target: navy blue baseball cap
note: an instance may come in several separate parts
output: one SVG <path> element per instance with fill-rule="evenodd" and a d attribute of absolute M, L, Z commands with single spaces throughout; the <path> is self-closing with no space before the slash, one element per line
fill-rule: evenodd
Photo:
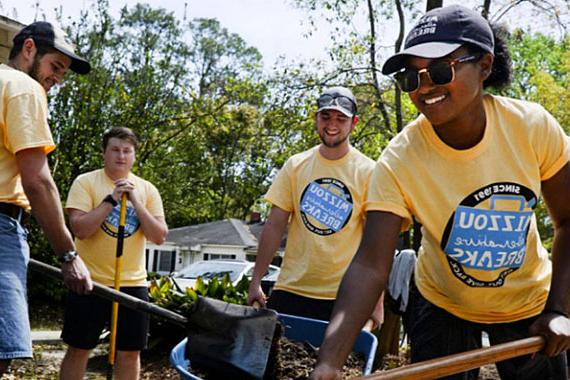
<path fill-rule="evenodd" d="M 390 57 L 383 65 L 382 73 L 386 75 L 396 72 L 402 69 L 408 56 L 414 56 L 424 58 L 440 58 L 446 56 L 465 44 L 471 44 L 480 48 L 484 51 L 493 54 L 494 48 L 494 41 L 493 32 L 488 21 L 475 11 L 460 5 L 451 5 L 446 7 L 436 8 L 423 15 L 407 36 L 404 46 L 404 50 Z"/>
<path fill-rule="evenodd" d="M 91 70 L 91 66 L 88 61 L 82 58 L 75 53 L 75 48 L 64 31 L 52 25 L 51 23 L 43 21 L 37 21 L 25 27 L 13 37 L 13 41 L 14 45 L 31 37 L 37 45 L 49 46 L 69 57 L 72 61 L 70 68 L 73 71 L 79 74 L 86 74 Z"/>

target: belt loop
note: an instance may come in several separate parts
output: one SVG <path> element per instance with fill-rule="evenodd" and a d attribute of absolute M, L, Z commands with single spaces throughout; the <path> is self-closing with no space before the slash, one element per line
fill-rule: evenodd
<path fill-rule="evenodd" d="M 22 223 L 23 216 L 23 212 L 24 212 L 22 207 L 18 207 L 19 209 L 18 213 L 17 220 L 21 225 Z"/>

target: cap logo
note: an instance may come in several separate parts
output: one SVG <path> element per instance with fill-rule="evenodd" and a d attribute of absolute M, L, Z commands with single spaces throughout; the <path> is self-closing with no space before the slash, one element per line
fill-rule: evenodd
<path fill-rule="evenodd" d="M 409 42 L 412 40 L 421 36 L 435 34 L 437 30 L 438 16 L 433 16 L 427 15 L 422 17 L 417 24 L 410 33 L 406 41 Z"/>
<path fill-rule="evenodd" d="M 75 45 L 74 45 L 69 37 L 60 29 L 56 27 L 53 27 L 54 33 L 54 43 L 58 44 L 74 53 L 75 49 Z"/>

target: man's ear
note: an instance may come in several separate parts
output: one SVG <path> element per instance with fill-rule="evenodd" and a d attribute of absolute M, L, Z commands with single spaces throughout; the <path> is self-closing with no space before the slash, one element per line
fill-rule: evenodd
<path fill-rule="evenodd" d="M 352 128 L 353 128 L 357 125 L 359 121 L 359 117 L 358 115 L 354 115 L 352 119 Z"/>
<path fill-rule="evenodd" d="M 486 80 L 490 75 L 492 71 L 493 64 L 494 58 L 492 54 L 488 53 L 487 53 L 483 55 L 479 61 L 479 65 L 481 72 L 481 76 L 483 80 Z"/>
<path fill-rule="evenodd" d="M 37 52 L 37 48 L 33 39 L 32 38 L 28 38 L 23 42 L 21 54 L 23 54 L 24 58 L 28 60 L 33 58 L 34 57 L 36 52 Z"/>

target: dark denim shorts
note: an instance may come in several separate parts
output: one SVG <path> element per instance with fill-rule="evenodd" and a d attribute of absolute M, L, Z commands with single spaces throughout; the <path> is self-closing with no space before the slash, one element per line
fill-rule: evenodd
<path fill-rule="evenodd" d="M 529 337 L 528 328 L 535 321 L 536 317 L 508 323 L 486 324 L 476 323 L 461 319 L 434 305 L 424 298 L 414 285 L 410 291 L 411 319 L 409 333 L 411 345 L 411 358 L 413 363 L 479 348 L 482 346 L 482 331 L 486 332 L 492 345 L 508 342 Z M 565 353 L 552 358 L 538 353 L 533 356 L 527 355 L 496 363 L 501 379 L 526 380 L 568 380 Z M 447 379 L 477 380 L 479 369 L 471 371 L 446 377 Z"/>

